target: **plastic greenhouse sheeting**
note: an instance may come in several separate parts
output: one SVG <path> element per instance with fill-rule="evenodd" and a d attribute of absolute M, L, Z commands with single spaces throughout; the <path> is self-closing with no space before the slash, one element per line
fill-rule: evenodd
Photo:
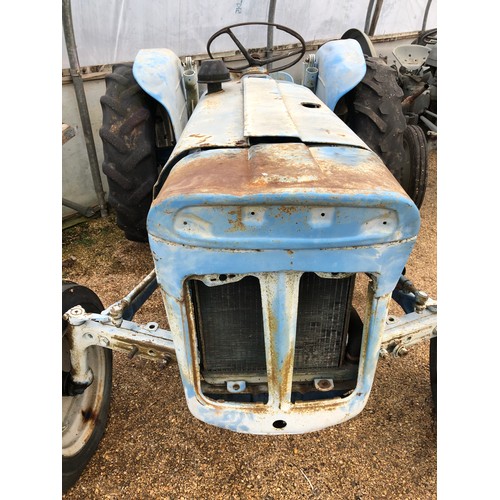
<path fill-rule="evenodd" d="M 157 0 L 73 0 L 71 4 L 73 21 L 80 65 L 87 66 L 132 61 L 141 48 L 169 48 L 180 56 L 205 54 L 207 41 L 211 35 L 226 25 L 254 21 L 267 21 L 270 0 L 209 0 L 203 1 Z M 364 29 L 369 0 L 276 0 L 275 23 L 282 24 L 299 32 L 307 42 L 338 38 L 349 28 Z M 384 0 L 375 35 L 411 32 L 421 30 L 427 0 Z M 241 41 L 249 47 L 266 46 L 265 26 L 260 30 L 240 29 Z M 235 46 L 226 35 L 214 47 L 215 51 L 234 50 Z M 426 28 L 436 28 L 436 1 L 431 2 Z M 280 32 L 275 32 L 274 44 L 290 43 L 292 39 Z M 63 35 L 62 42 L 62 68 L 69 68 L 69 63 Z"/>

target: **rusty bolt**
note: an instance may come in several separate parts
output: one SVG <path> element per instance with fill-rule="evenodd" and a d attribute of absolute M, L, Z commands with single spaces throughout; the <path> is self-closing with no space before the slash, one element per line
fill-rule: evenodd
<path fill-rule="evenodd" d="M 101 345 L 105 346 L 109 346 L 110 342 L 108 338 L 106 337 L 100 337 L 100 339 L 99 340 Z"/>
<path fill-rule="evenodd" d="M 128 355 L 128 358 L 131 359 L 138 353 L 139 349 L 138 350 L 137 346 L 134 346 L 131 350 Z"/>
<path fill-rule="evenodd" d="M 110 308 L 109 315 L 114 326 L 118 327 L 121 326 L 123 320 L 122 313 L 123 315 L 123 310 L 121 306 L 117 304 L 115 304 Z"/>
<path fill-rule="evenodd" d="M 168 366 L 170 364 L 171 360 L 171 356 L 167 354 L 166 354 L 159 363 L 159 369 L 162 370 Z"/>
<path fill-rule="evenodd" d="M 333 381 L 330 379 L 314 379 L 314 384 L 316 388 L 317 389 L 321 391 L 328 391 L 333 389 L 334 387 Z"/>
<path fill-rule="evenodd" d="M 406 356 L 408 353 L 408 349 L 404 347 L 401 347 L 397 352 L 398 356 Z"/>
<path fill-rule="evenodd" d="M 416 312 L 420 313 L 421 312 L 425 309 L 427 300 L 429 298 L 427 293 L 420 291 L 416 291 L 415 296 L 416 301 L 415 302 L 416 306 L 415 307 Z"/>

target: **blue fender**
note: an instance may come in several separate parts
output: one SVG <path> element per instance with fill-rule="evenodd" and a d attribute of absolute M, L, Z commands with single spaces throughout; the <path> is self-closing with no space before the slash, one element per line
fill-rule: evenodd
<path fill-rule="evenodd" d="M 356 40 L 350 39 L 338 40 L 328 42 L 319 48 L 316 55 L 316 61 L 318 69 L 318 76 L 315 94 L 333 111 L 339 99 L 357 85 L 363 78 L 366 72 L 366 65 L 364 56 L 360 45 Z"/>
<path fill-rule="evenodd" d="M 160 103 L 165 109 L 171 121 L 176 140 L 178 141 L 188 119 L 187 112 L 187 108 L 182 76 L 183 70 L 181 62 L 175 53 L 168 49 L 144 49 L 138 52 L 133 65 L 133 74 L 136 80 L 143 90 Z"/>

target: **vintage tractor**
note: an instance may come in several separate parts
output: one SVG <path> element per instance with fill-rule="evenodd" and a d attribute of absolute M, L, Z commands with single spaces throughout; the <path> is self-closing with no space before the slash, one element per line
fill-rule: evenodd
<path fill-rule="evenodd" d="M 184 66 L 175 54 L 165 49 L 139 51 L 133 65 L 117 65 L 107 79 L 107 93 L 102 98 L 104 156 L 103 170 L 109 178 L 109 198 L 127 238 L 149 242 L 156 268 L 124 297 L 105 309 L 94 291 L 74 283 L 63 283 L 63 489 L 67 489 L 77 480 L 104 432 L 109 408 L 113 349 L 152 360 L 177 359 L 189 411 L 201 421 L 237 432 L 260 434 L 305 433 L 341 423 L 361 413 L 370 393 L 379 355 L 404 355 L 410 345 L 431 338 L 431 358 L 435 362 L 437 304 L 404 277 L 406 263 L 417 237 L 421 220 L 410 185 L 405 185 L 402 136 L 406 126 L 395 71 L 379 60 L 366 55 L 355 37 L 328 42 L 305 61 L 303 84 L 295 84 L 284 70 L 302 59 L 307 48 L 300 34 L 280 25 L 254 22 L 295 35 L 300 47 L 275 56 L 246 50 L 236 33 L 241 24 L 224 28 L 211 36 L 206 50 L 211 57 L 212 42 L 224 33 L 234 41 L 246 63 L 228 67 L 220 60 L 205 60 L 198 70 L 188 57 Z M 171 330 L 160 329 L 157 323 L 136 324 L 132 317 L 159 285 Z M 392 298 L 406 313 L 398 318 L 387 313 Z M 436 394 L 435 364 L 431 368 L 434 398 Z M 288 63 L 266 69 L 287 57 Z M 200 99 L 198 85 L 207 85 Z"/>

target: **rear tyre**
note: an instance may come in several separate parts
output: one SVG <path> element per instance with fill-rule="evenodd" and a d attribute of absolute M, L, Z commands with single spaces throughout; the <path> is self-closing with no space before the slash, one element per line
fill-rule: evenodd
<path fill-rule="evenodd" d="M 403 133 L 406 127 L 406 120 L 404 116 L 401 103 L 403 95 L 403 91 L 397 82 L 397 75 L 396 71 L 379 58 L 365 56 L 366 64 L 366 74 L 362 80 L 346 97 L 344 104 L 347 108 L 347 114 L 344 118 L 349 127 L 377 154 L 406 191 L 409 186 L 404 186 L 403 169 L 404 152 L 403 141 Z"/>
<path fill-rule="evenodd" d="M 152 200 L 152 190 L 158 175 L 155 128 L 155 117 L 156 103 L 137 83 L 132 73 L 132 64 L 120 64 L 113 67 L 113 72 L 106 76 L 106 93 L 101 99 L 103 122 L 100 133 L 103 144 L 104 160 L 102 168 L 108 179 L 109 189 L 109 203 L 116 210 L 118 226 L 124 231 L 126 239 L 143 242 L 147 241 L 146 219 Z"/>
<path fill-rule="evenodd" d="M 66 396 L 65 381 L 70 370 L 69 347 L 65 334 L 67 323 L 63 318 L 62 325 L 62 358 L 63 380 L 62 415 L 62 489 L 64 493 L 75 484 L 89 461 L 94 454 L 104 433 L 109 412 L 112 380 L 112 350 L 96 346 L 88 348 L 89 365 L 92 370 L 94 377 L 92 384 L 81 394 L 73 396 Z M 63 282 L 62 291 L 62 308 L 63 314 L 74 306 L 80 305 L 88 312 L 100 313 L 104 308 L 96 294 L 87 288 L 71 282 Z"/>
<path fill-rule="evenodd" d="M 427 141 L 424 132 L 420 126 L 414 125 L 408 125 L 404 131 L 403 136 L 404 155 L 403 180 L 404 186 L 408 186 L 407 192 L 419 209 L 421 208 L 424 198 L 427 184 L 428 172 L 428 154 Z"/>

